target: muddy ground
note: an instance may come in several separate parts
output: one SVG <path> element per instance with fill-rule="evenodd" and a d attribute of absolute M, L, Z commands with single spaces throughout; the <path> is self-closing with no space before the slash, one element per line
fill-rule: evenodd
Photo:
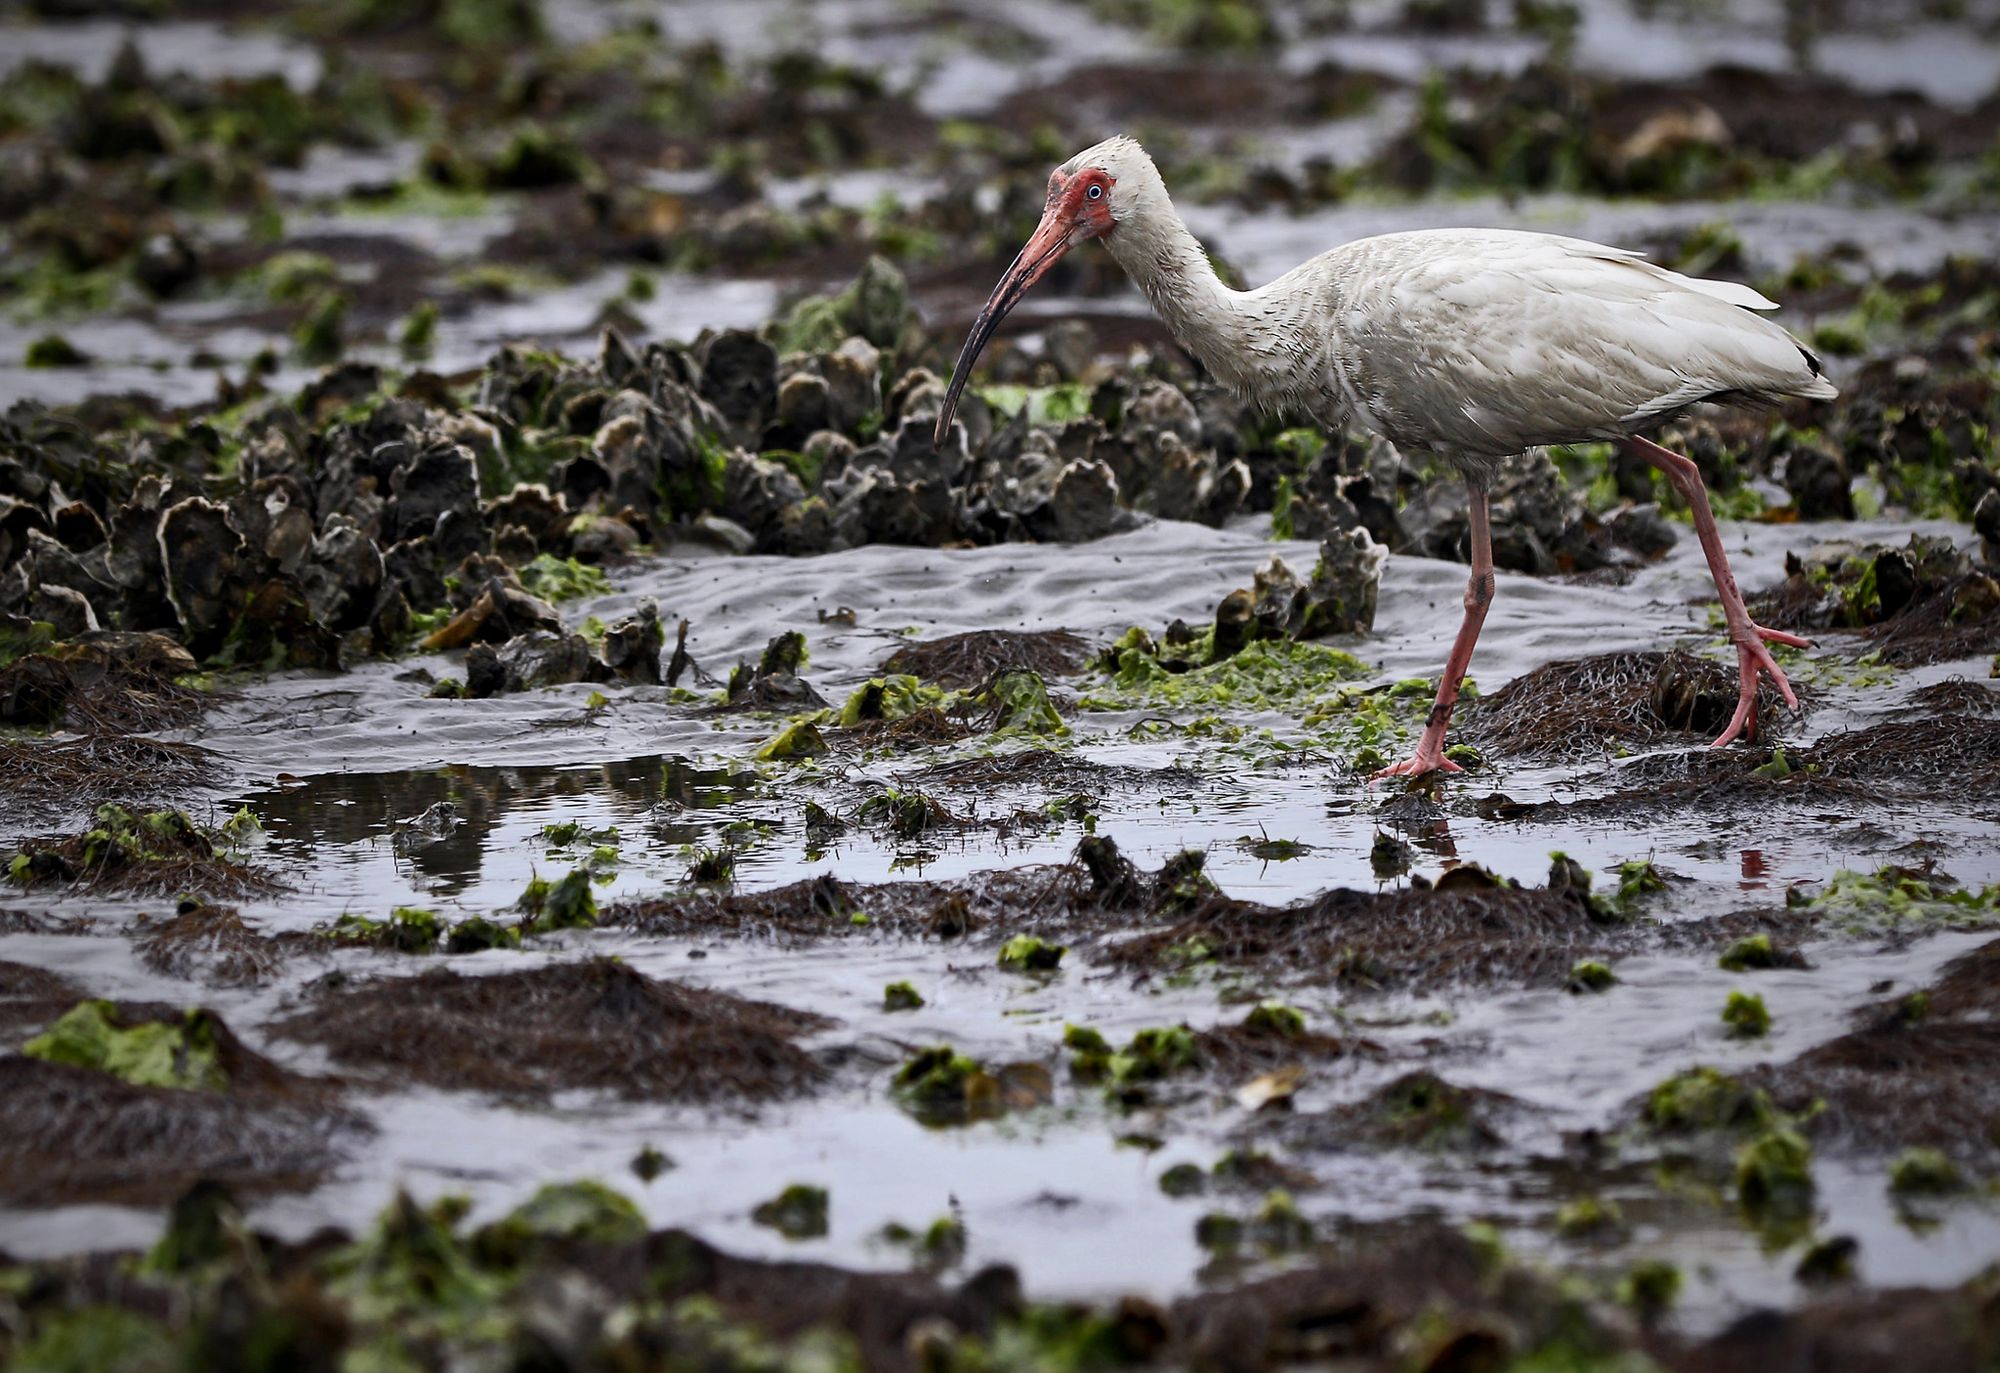
<path fill-rule="evenodd" d="M 1992 1017 L 2000 977 L 2000 390 L 2000 51 L 1991 17 L 1960 10 L 1290 3 L 722 6 L 463 0 L 416 6 L 37 3 L 0 10 L 0 862 L 0 1361 L 26 1368 L 793 1367 L 1979 1368 L 2000 1356 L 2000 1106 Z M 1047 166 L 1116 128 L 1144 136 L 1224 270 L 1260 282 L 1335 241 L 1392 228 L 1504 223 L 1584 233 L 1771 292 L 1844 390 L 1839 402 L 1695 417 L 1663 436 L 1703 468 L 1756 616 L 1818 640 L 1781 654 L 1802 709 L 1763 698 L 1756 740 L 1708 750 L 1736 695 L 1712 587 L 1684 507 L 1604 446 L 1526 455 L 1495 487 L 1499 591 L 1452 734 L 1464 774 L 1370 786 L 1420 730 L 1464 586 L 1464 498 L 1422 455 L 1245 411 L 1173 345 L 1099 253 L 1067 261 L 989 354 L 942 454 L 927 437 L 962 329 L 1038 213 Z"/>

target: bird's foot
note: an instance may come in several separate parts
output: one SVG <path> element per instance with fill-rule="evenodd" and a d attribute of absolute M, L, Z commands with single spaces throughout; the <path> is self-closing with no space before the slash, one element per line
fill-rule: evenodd
<path fill-rule="evenodd" d="M 1441 749 L 1428 749 L 1421 747 L 1412 758 L 1392 765 L 1372 774 L 1369 780 L 1371 786 L 1390 777 L 1420 777 L 1433 772 L 1458 773 L 1464 771 L 1460 765 L 1443 756 Z"/>
<path fill-rule="evenodd" d="M 1761 641 L 1783 644 L 1791 647 L 1806 648 L 1813 646 L 1813 641 L 1806 637 L 1783 631 L 1771 629 L 1751 623 L 1748 630 Z"/>
<path fill-rule="evenodd" d="M 1761 676 L 1769 676 L 1789 709 L 1798 709 L 1797 697 L 1785 674 L 1766 647 L 1764 640 L 1801 647 L 1809 646 L 1811 640 L 1750 624 L 1742 634 L 1733 635 L 1739 658 L 1739 701 L 1729 724 L 1710 747 L 1723 747 L 1740 736 L 1752 740 L 1756 738 L 1758 689 Z"/>

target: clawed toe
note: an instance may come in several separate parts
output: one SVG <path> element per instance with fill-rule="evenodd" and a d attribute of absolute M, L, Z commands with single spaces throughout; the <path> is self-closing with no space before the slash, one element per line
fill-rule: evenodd
<path fill-rule="evenodd" d="M 1394 764 L 1372 774 L 1369 779 L 1371 785 L 1392 777 L 1418 777 L 1433 772 L 1458 773 L 1464 771 L 1460 765 L 1443 756 L 1427 757 L 1420 753 L 1410 759 Z"/>

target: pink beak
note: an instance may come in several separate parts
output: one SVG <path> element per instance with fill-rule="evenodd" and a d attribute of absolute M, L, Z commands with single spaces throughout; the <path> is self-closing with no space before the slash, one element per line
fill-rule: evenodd
<path fill-rule="evenodd" d="M 934 448 L 941 448 L 952 423 L 959 398 L 969 378 L 972 366 L 1001 322 L 1027 292 L 1074 244 L 1075 220 L 1052 199 L 1038 227 L 1003 276 L 977 317 L 958 357 L 934 434 Z"/>

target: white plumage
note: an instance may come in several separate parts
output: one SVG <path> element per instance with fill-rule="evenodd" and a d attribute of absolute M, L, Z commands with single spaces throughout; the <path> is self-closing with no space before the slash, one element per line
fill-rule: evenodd
<path fill-rule="evenodd" d="M 1155 165 L 1136 141 L 1119 136 L 1078 154 L 1052 173 L 1044 219 L 983 310 L 959 358 L 937 427 L 941 442 L 973 362 L 1002 317 L 1065 251 L 1090 238 L 1102 241 L 1181 342 L 1216 378 L 1264 410 L 1374 430 L 1406 451 L 1432 453 L 1464 473 L 1470 491 L 1466 614 L 1417 755 L 1390 773 L 1456 770 L 1443 756 L 1444 732 L 1493 590 L 1487 484 L 1500 459 L 1540 445 L 1608 439 L 1659 467 L 1690 505 L 1739 658 L 1739 707 L 1718 745 L 1754 728 L 1758 676 L 1770 676 L 1789 705 L 1797 700 L 1764 643 L 1807 641 L 1753 624 L 1731 573 L 1697 468 L 1638 435 L 1705 401 L 1836 397 L 1815 356 L 1759 313 L 1777 306 L 1745 285 L 1686 277 L 1626 250 L 1550 234 L 1492 229 L 1456 229 L 1380 235 L 1332 248 L 1264 286 L 1243 292 L 1226 287 L 1175 209 Z"/>
<path fill-rule="evenodd" d="M 1406 450 L 1431 452 L 1473 472 L 1536 445 L 1617 438 L 1719 396 L 1835 396 L 1816 359 L 1786 332 L 1753 312 L 1776 306 L 1749 286 L 1691 278 L 1653 264 L 1631 251 L 1549 234 L 1495 229 L 1438 230 L 1375 236 L 1332 248 L 1262 287 L 1237 293 L 1217 279 L 1206 253 L 1181 221 L 1151 160 L 1135 141 L 1118 137 L 1076 156 L 1064 170 L 1103 166 L 1115 177 L 1107 247 L 1190 351 L 1245 400 L 1264 408 L 1372 429 Z"/>

